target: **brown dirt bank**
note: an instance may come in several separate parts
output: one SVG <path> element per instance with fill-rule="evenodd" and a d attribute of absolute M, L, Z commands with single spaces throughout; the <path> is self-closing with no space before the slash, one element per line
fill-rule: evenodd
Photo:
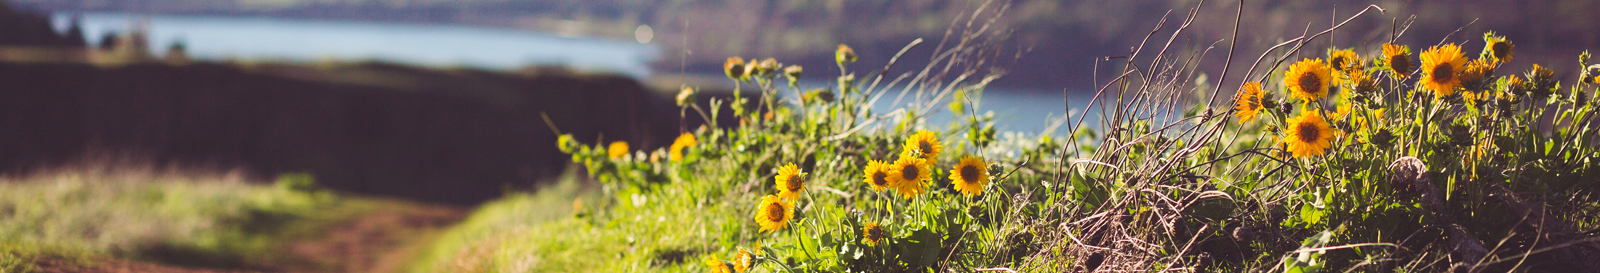
<path fill-rule="evenodd" d="M 320 184 L 338 190 L 458 204 L 473 203 L 500 196 L 506 188 L 529 188 L 533 182 L 559 174 L 570 159 L 555 148 L 555 135 L 539 115 L 545 112 L 561 130 L 581 140 L 627 140 L 637 149 L 667 145 L 680 129 L 678 110 L 668 94 L 652 92 L 628 77 L 551 72 L 514 74 L 468 70 L 433 70 L 382 64 L 303 66 L 264 64 L 240 65 L 203 63 L 180 66 L 148 63 L 117 67 L 56 63 L 0 63 L 0 172 L 13 173 L 75 162 L 90 154 L 129 156 L 158 163 L 244 169 L 263 178 L 286 172 L 313 172 Z M 696 119 L 687 121 L 691 129 L 702 122 Z"/>

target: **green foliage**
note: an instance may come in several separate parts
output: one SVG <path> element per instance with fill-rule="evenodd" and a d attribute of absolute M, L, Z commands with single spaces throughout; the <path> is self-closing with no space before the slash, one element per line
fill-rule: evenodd
<path fill-rule="evenodd" d="M 740 63 L 732 81 L 758 89 L 763 96 L 715 102 L 709 112 L 689 104 L 700 115 L 738 117 L 739 127 L 704 127 L 684 133 L 699 142 L 694 146 L 628 152 L 616 158 L 601 143 L 585 144 L 566 136 L 557 144 L 599 181 L 598 203 L 570 218 L 535 220 L 516 217 L 514 208 L 537 207 L 548 198 L 518 196 L 484 208 L 466 228 L 458 242 L 438 249 L 454 258 L 440 258 L 425 270 L 483 272 L 597 270 L 703 271 L 717 264 L 737 264 L 736 252 L 752 252 L 755 271 L 969 271 L 989 269 L 1054 272 L 1103 270 L 1240 272 L 1447 271 L 1457 267 L 1499 272 L 1570 263 L 1542 253 L 1566 251 L 1556 245 L 1591 243 L 1600 220 L 1600 172 L 1592 82 L 1565 85 L 1538 67 L 1519 79 L 1502 63 L 1477 63 L 1476 75 L 1452 74 L 1465 82 L 1449 93 L 1428 89 L 1418 74 L 1395 74 L 1381 52 L 1369 52 L 1330 73 L 1330 95 L 1303 100 L 1285 92 L 1289 65 L 1212 83 L 1180 63 L 1198 62 L 1199 55 L 1180 54 L 1131 57 L 1097 97 L 1099 126 L 1083 126 L 1083 116 L 1071 121 L 1068 137 L 993 132 L 992 115 L 976 113 L 987 78 L 969 82 L 958 76 L 946 84 L 920 78 L 900 88 L 878 87 L 881 78 L 858 82 L 843 60 L 838 86 L 830 90 L 776 84 L 775 63 Z M 881 191 L 867 183 L 869 161 L 932 155 L 933 173 L 925 192 L 896 185 Z M 1224 86 L 1248 81 L 1263 83 L 1269 97 L 1253 107 L 1261 108 L 1253 122 L 1239 122 L 1233 100 L 1215 100 Z M 964 195 L 953 187 L 956 159 L 968 155 L 986 158 L 992 180 L 979 195 Z M 778 168 L 796 164 L 804 184 L 790 203 L 794 218 L 769 217 L 762 196 L 791 192 Z M 936 154 L 915 146 L 915 132 L 929 130 L 944 148 Z M 1286 47 L 1258 58 L 1293 65 L 1299 47 Z M 449 261 L 494 260 L 468 268 L 441 266 Z M 886 237 L 868 244 L 867 226 L 882 227 Z M 889 109 L 873 109 L 873 101 L 910 99 Z M 949 124 L 931 125 L 927 117 L 948 110 Z M 1535 230 L 1526 219 L 1546 219 Z M 1523 264 L 1512 258 L 1525 256 L 1538 263 Z M 1415 174 L 1403 168 L 1417 162 Z"/>

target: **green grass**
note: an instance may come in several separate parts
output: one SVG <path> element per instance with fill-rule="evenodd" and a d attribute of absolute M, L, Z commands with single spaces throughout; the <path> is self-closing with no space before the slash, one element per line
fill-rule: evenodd
<path fill-rule="evenodd" d="M 595 200 L 603 200 L 591 186 L 570 176 L 533 193 L 517 193 L 482 206 L 460 224 L 445 232 L 412 268 L 414 272 L 629 272 L 646 270 L 653 271 L 700 271 L 692 267 L 684 267 L 681 261 L 692 258 L 710 247 L 711 242 L 697 241 L 695 236 L 676 236 L 685 233 L 704 234 L 706 229 L 715 229 L 722 224 L 737 224 L 721 215 L 735 212 L 731 207 L 699 202 L 686 196 L 692 189 L 676 190 L 676 194 L 654 195 L 635 206 L 630 204 L 596 204 Z M 592 214 L 596 207 L 612 207 L 615 218 L 600 221 Z M 576 199 L 582 199 L 582 205 L 573 205 Z M 581 206 L 580 211 L 574 211 L 575 206 Z"/>
<path fill-rule="evenodd" d="M 241 268 L 261 267 L 286 262 L 281 255 L 267 255 L 279 250 L 287 239 L 314 234 L 317 227 L 352 214 L 361 207 L 324 191 L 308 190 L 304 179 L 289 179 L 277 185 L 252 184 L 235 174 L 210 174 L 128 168 L 57 171 L 0 181 L 0 251 L 0 267 L 23 270 L 29 267 L 28 260 L 47 257 L 86 262 L 108 258 L 122 258 L 187 266 Z"/>
<path fill-rule="evenodd" d="M 728 62 L 730 80 L 760 91 L 763 97 L 713 101 L 711 110 L 684 103 L 683 113 L 713 117 L 733 114 L 739 127 L 708 126 L 684 132 L 697 142 L 675 157 L 677 148 L 611 153 L 603 139 L 590 143 L 564 134 L 556 144 L 600 183 L 588 209 L 572 215 L 566 209 L 580 188 L 573 182 L 491 203 L 444 237 L 416 272 L 633 271 L 707 271 L 750 250 L 754 272 L 904 272 L 985 271 L 1064 272 L 1097 271 L 1298 272 L 1591 271 L 1600 265 L 1567 257 L 1591 256 L 1599 247 L 1600 175 L 1599 70 L 1554 72 L 1541 66 L 1515 67 L 1496 61 L 1493 33 L 1463 45 L 1480 60 L 1466 68 L 1397 69 L 1398 58 L 1382 58 L 1376 44 L 1301 50 L 1301 46 L 1234 56 L 1266 68 L 1213 81 L 1192 66 L 1201 53 L 1165 48 L 1127 59 L 1095 99 L 1101 108 L 1078 114 L 1068 136 L 994 134 L 993 115 L 975 112 L 989 77 L 951 61 L 961 76 L 945 79 L 912 71 L 885 79 L 934 77 L 899 85 L 850 74 L 850 57 L 839 58 L 839 86 L 811 89 L 779 84 L 781 64 Z M 934 175 L 880 191 L 862 181 L 869 161 L 890 159 L 929 158 Z M 1337 71 L 1349 79 L 1323 76 L 1284 80 L 1289 71 L 1324 70 L 1321 61 L 1346 48 L 1362 53 L 1359 61 L 1346 59 Z M 982 169 L 992 176 L 977 197 L 954 191 L 951 173 L 977 173 Z M 938 56 L 961 56 L 993 47 L 974 34 Z M 756 215 L 793 209 L 794 218 L 776 218 L 787 226 L 772 231 L 758 230 Z M 1463 84 L 1447 89 L 1427 84 L 1419 72 L 1448 73 Z M 806 174 L 792 184 L 774 180 L 780 166 L 795 166 Z M 761 201 L 764 196 L 796 190 L 802 192 L 779 207 Z M 987 168 L 956 171 L 965 155 L 985 158 Z M 1416 68 L 1415 56 L 1452 54 L 1413 44 L 1409 65 Z M 1259 82 L 1266 97 L 1222 94 L 1243 88 Z M 942 150 L 907 137 L 925 132 L 935 135 Z M 949 124 L 932 124 L 927 116 L 950 109 Z M 1324 94 L 1294 97 L 1287 90 L 1328 88 Z M 878 98 L 910 101 L 883 109 L 871 109 Z M 1583 81 L 1561 82 L 1556 73 L 1580 74 Z M 1586 52 L 1578 57 L 1579 67 L 1588 67 L 1591 60 Z M 901 160 L 896 173 L 921 160 Z M 1098 127 L 1083 127 L 1084 119 L 1098 119 Z M 863 232 L 873 222 L 885 232 Z M 868 245 L 868 234 L 884 235 Z"/>

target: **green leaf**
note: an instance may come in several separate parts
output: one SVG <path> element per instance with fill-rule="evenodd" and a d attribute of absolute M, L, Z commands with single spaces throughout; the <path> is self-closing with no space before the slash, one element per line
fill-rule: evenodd
<path fill-rule="evenodd" d="M 1323 209 L 1318 209 L 1309 204 L 1301 205 L 1300 216 L 1301 220 L 1310 225 L 1316 225 L 1321 223 L 1323 218 L 1327 215 L 1327 211 Z"/>

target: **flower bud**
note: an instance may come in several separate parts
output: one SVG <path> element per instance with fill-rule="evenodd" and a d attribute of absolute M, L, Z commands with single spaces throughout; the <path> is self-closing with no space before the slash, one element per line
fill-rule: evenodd
<path fill-rule="evenodd" d="M 1458 146 L 1469 146 L 1473 144 L 1472 137 L 1472 132 L 1470 126 L 1458 123 L 1450 125 L 1449 130 L 1449 136 L 1452 143 Z"/>
<path fill-rule="evenodd" d="M 1584 69 L 1580 75 L 1580 81 L 1593 84 L 1600 84 L 1600 64 L 1592 64 L 1594 65 L 1589 65 Z"/>
<path fill-rule="evenodd" d="M 835 95 L 831 90 L 820 88 L 812 89 L 811 92 L 816 98 L 821 100 L 824 102 L 833 102 L 835 99 Z"/>
<path fill-rule="evenodd" d="M 1394 134 L 1387 129 L 1381 129 L 1376 133 L 1369 137 L 1369 142 L 1378 147 L 1387 149 L 1392 145 L 1395 138 Z"/>
<path fill-rule="evenodd" d="M 856 62 L 858 57 L 853 50 L 848 45 L 840 44 L 835 52 L 836 62 L 841 65 Z"/>
<path fill-rule="evenodd" d="M 677 94 L 676 99 L 677 105 L 681 107 L 686 106 L 693 102 L 693 97 L 697 94 L 696 90 L 690 87 L 685 86 L 681 88 L 680 92 Z"/>
<path fill-rule="evenodd" d="M 577 149 L 579 145 L 574 139 L 572 135 L 568 134 L 563 134 L 558 137 L 558 148 L 561 152 L 571 154 Z"/>
<path fill-rule="evenodd" d="M 784 73 L 787 78 L 792 82 L 797 82 L 801 76 L 803 71 L 803 67 L 796 65 L 790 65 L 784 69 Z"/>
<path fill-rule="evenodd" d="M 778 65 L 777 61 L 773 58 L 769 57 L 760 61 L 755 67 L 757 72 L 755 75 L 763 77 L 767 77 L 772 75 L 776 70 Z"/>

